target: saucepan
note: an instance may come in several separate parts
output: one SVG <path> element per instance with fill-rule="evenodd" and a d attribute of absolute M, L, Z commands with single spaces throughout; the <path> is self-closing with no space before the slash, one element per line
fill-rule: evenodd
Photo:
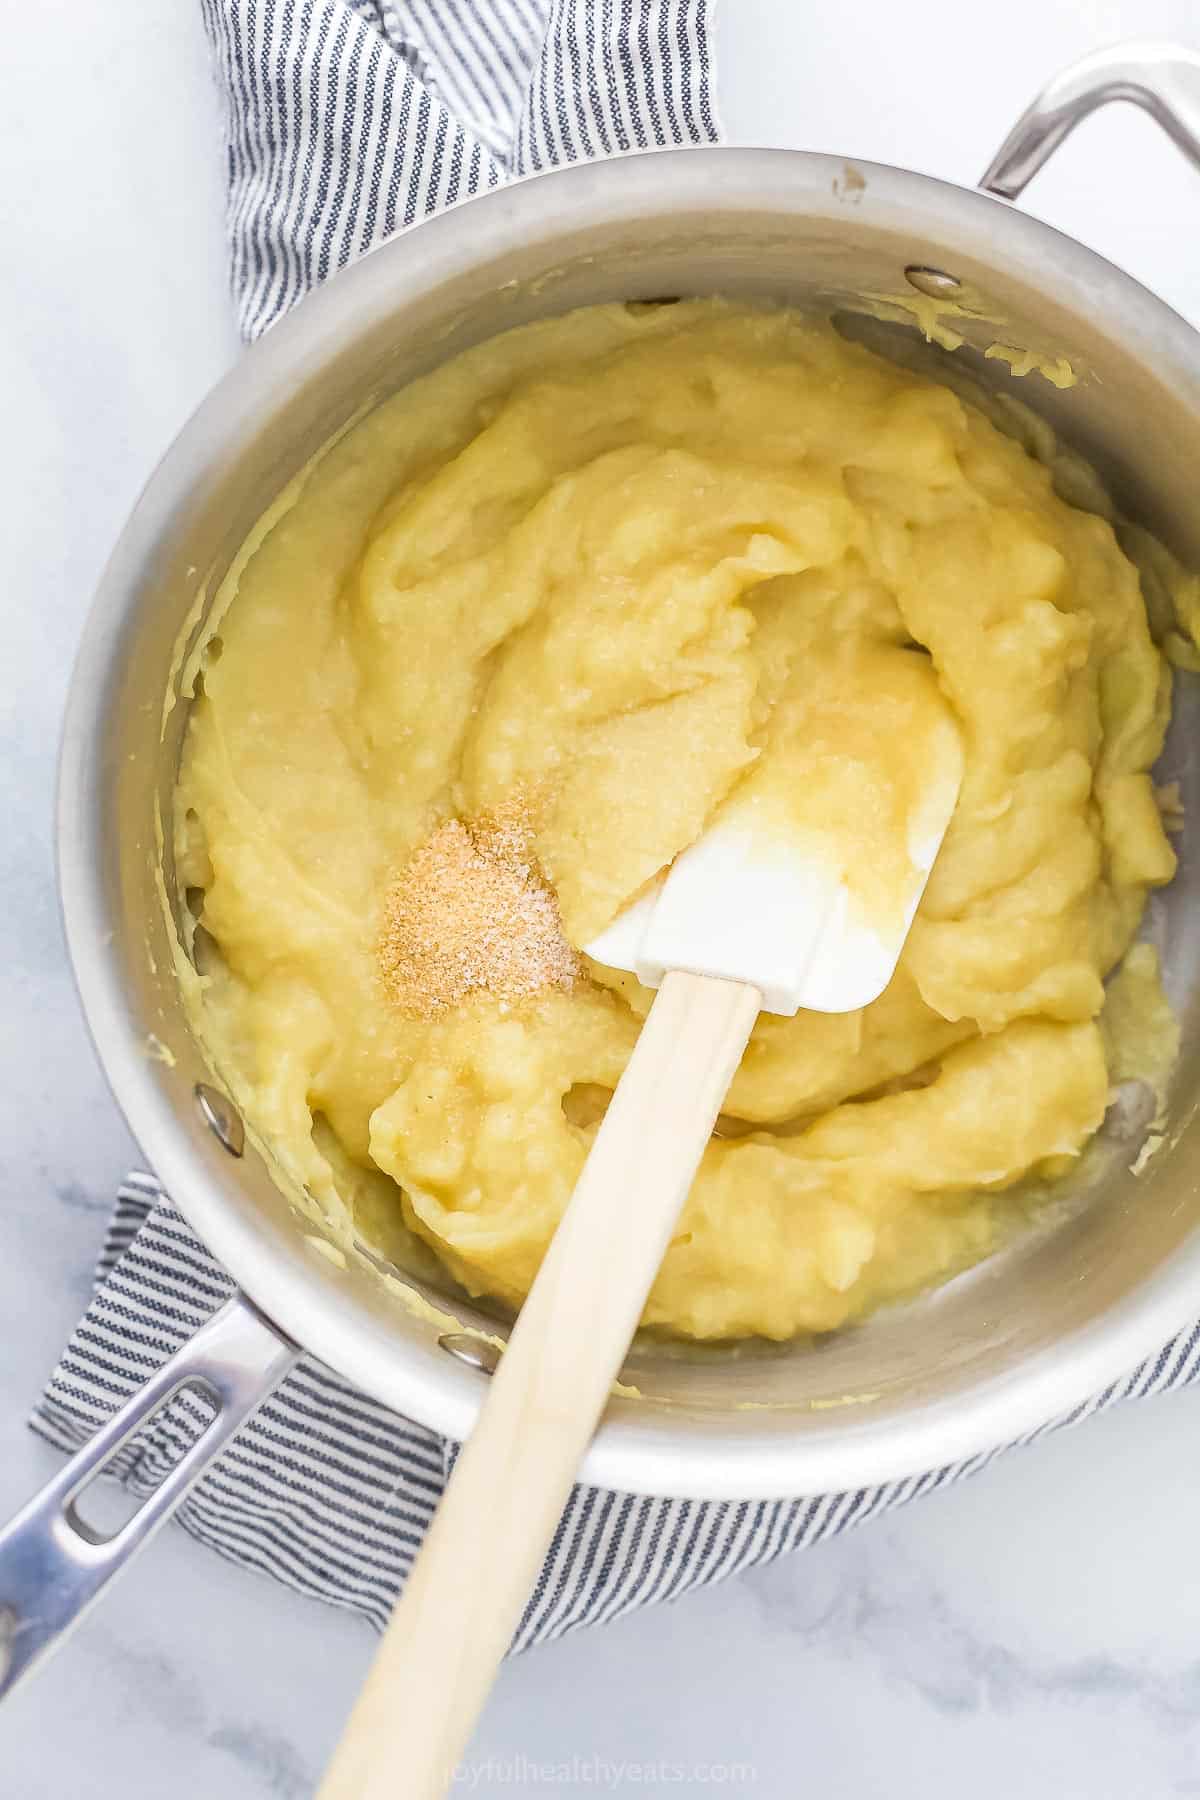
<path fill-rule="evenodd" d="M 188 706 L 167 704 L 184 642 L 251 528 L 295 472 L 354 414 L 465 347 L 506 327 L 587 303 L 713 293 L 771 297 L 854 320 L 863 295 L 904 296 L 948 311 L 964 343 L 946 355 L 987 384 L 1015 389 L 1094 465 L 1122 510 L 1200 568 L 1200 334 L 1125 272 L 1011 204 L 1077 121 L 1109 100 L 1142 105 L 1200 165 L 1200 54 L 1143 44 L 1095 55 L 1052 82 L 1016 126 L 975 192 L 892 167 L 809 153 L 740 148 L 665 151 L 564 168 L 475 198 L 381 247 L 318 291 L 255 346 L 196 413 L 151 480 L 113 554 L 83 636 L 64 729 L 58 834 L 60 886 L 70 952 L 91 1032 L 115 1094 L 150 1164 L 239 1291 L 0 1536 L 0 1689 L 11 1686 L 129 1559 L 303 1349 L 401 1413 L 458 1440 L 470 1433 L 504 1324 L 452 1288 L 383 1269 L 370 1254 L 331 1257 L 318 1227 L 283 1191 L 188 1027 L 165 911 L 177 903 L 163 832 Z M 1183 1035 L 1160 1147 L 1148 1160 L 1115 1128 L 1074 1202 L 1056 1206 L 1006 1251 L 930 1295 L 821 1342 L 684 1352 L 652 1341 L 634 1345 L 625 1376 L 638 1395 L 614 1396 L 583 1469 L 584 1480 L 625 1491 L 710 1497 L 781 1497 L 851 1489 L 943 1466 L 1018 1437 L 1072 1410 L 1200 1315 L 1200 934 L 1190 928 L 1200 874 L 1195 838 L 1184 832 L 1180 873 L 1151 916 Z M 156 1491 L 111 1537 L 82 1526 L 75 1499 L 123 1441 L 185 1385 L 208 1395 L 214 1419 Z M 1200 803 L 1197 698 L 1181 679 L 1164 772 L 1180 782 L 1188 815 Z M 995 344 L 1070 363 L 1075 385 L 1012 376 Z M 900 305 L 881 328 L 920 343 Z"/>

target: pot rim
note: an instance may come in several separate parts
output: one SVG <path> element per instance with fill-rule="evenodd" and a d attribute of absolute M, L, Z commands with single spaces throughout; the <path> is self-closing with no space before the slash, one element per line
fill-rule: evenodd
<path fill-rule="evenodd" d="M 115 958 L 98 953 L 114 934 L 97 843 L 105 772 L 97 766 L 136 596 L 155 547 L 220 455 L 252 438 L 265 398 L 334 353 L 348 331 L 392 311 L 399 278 L 408 292 L 430 291 L 498 255 L 515 238 L 539 241 L 571 228 L 662 216 L 680 220 L 749 209 L 817 220 L 920 200 L 932 233 L 959 234 L 978 256 L 990 238 L 1035 264 L 1059 297 L 1115 305 L 1123 331 L 1200 402 L 1200 335 L 1171 307 L 1094 251 L 993 195 L 887 165 L 805 151 L 705 145 L 637 153 L 545 171 L 469 198 L 380 244 L 312 294 L 237 360 L 180 431 L 142 492 L 101 579 L 77 652 L 64 718 L 57 807 L 58 886 L 69 955 L 89 1031 L 114 1096 L 161 1183 L 210 1250 L 261 1310 L 295 1341 L 385 1404 L 452 1439 L 467 1436 L 484 1394 L 484 1378 L 445 1355 L 431 1373 L 360 1310 L 329 1305 L 328 1275 L 294 1246 L 268 1241 L 264 1226 L 233 1205 L 185 1130 L 144 1051 L 144 1034 L 130 1014 Z M 580 1471 L 580 1479 L 619 1490 L 721 1499 L 800 1497 L 888 1482 L 959 1462 L 1028 1436 L 1077 1409 L 1162 1346 L 1200 1312 L 1199 1232 L 1156 1275 L 1099 1321 L 967 1392 L 878 1420 L 842 1418 L 826 1432 L 752 1437 L 749 1424 L 676 1435 L 663 1407 L 617 1400 L 610 1407 Z M 865 184 L 846 193 L 842 179 L 849 166 Z"/>

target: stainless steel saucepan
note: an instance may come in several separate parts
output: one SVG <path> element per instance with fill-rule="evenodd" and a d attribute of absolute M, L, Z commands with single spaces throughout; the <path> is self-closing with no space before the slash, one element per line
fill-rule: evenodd
<path fill-rule="evenodd" d="M 1013 379 L 982 352 L 991 340 L 1066 355 L 1083 378 L 1063 392 L 1034 376 L 1018 389 L 1096 464 L 1124 509 L 1200 567 L 1200 335 L 1125 272 L 1009 205 L 1080 117 L 1112 99 L 1142 105 L 1200 165 L 1200 54 L 1142 44 L 1092 57 L 1053 82 L 1020 121 L 975 192 L 899 169 L 792 151 L 716 148 L 654 153 L 565 168 L 470 200 L 382 247 L 319 291 L 254 347 L 200 409 L 153 476 L 115 551 L 85 630 L 65 724 L 59 818 L 60 883 L 70 949 L 86 1014 L 113 1089 L 154 1170 L 241 1291 L 0 1536 L 0 1692 L 14 1684 L 173 1509 L 192 1480 L 285 1373 L 301 1346 L 398 1411 L 457 1439 L 469 1433 L 488 1379 L 477 1339 L 457 1337 L 402 1306 L 366 1257 L 340 1268 L 311 1241 L 200 1054 L 181 1006 L 159 894 L 156 805 L 166 817 L 187 705 L 163 715 L 178 637 L 198 595 L 212 593 L 248 532 L 293 473 L 355 412 L 474 342 L 514 324 L 595 301 L 716 292 L 773 297 L 853 318 L 858 294 L 975 294 L 996 324 L 955 320 L 968 340 L 954 356 L 993 386 Z M 644 1397 L 613 1399 L 583 1471 L 586 1480 L 631 1492 L 765 1498 L 847 1489 L 939 1466 L 1019 1436 L 1072 1408 L 1164 1342 L 1200 1311 L 1200 939 L 1187 923 L 1200 876 L 1194 839 L 1184 838 L 1181 872 L 1154 912 L 1183 1036 L 1165 1146 L 1135 1178 L 1118 1130 L 1093 1161 L 1100 1175 L 1009 1250 L 930 1296 L 819 1343 L 681 1354 L 647 1343 L 631 1351 L 627 1376 Z M 204 1389 L 217 1407 L 213 1424 L 129 1522 L 105 1542 L 79 1524 L 73 1500 L 123 1441 L 185 1384 Z M 1196 697 L 1182 681 L 1166 761 L 1191 815 L 1200 804 Z M 469 1331 L 496 1324 L 447 1284 L 437 1302 Z"/>

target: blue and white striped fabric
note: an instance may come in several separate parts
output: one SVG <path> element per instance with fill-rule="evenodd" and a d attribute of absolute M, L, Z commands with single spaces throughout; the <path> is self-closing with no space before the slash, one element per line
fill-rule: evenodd
<path fill-rule="evenodd" d="M 711 86 L 707 0 L 382 0 L 202 0 L 225 102 L 232 282 L 243 335 L 255 338 L 314 285 L 382 239 L 467 195 L 563 162 L 633 150 L 718 140 Z"/>
<path fill-rule="evenodd" d="M 259 335 L 311 286 L 393 231 L 485 186 L 568 159 L 716 138 L 704 0 L 304 0 L 203 0 L 226 107 L 233 286 L 245 335 Z M 304 1359 L 189 1496 L 179 1515 L 190 1532 L 238 1563 L 262 1570 L 315 1597 L 385 1622 L 444 1484 L 454 1447 L 370 1400 L 311 1359 Z M 986 1465 L 997 1452 L 901 1482 L 802 1501 L 725 1503 L 647 1499 L 576 1487 L 516 1641 L 518 1648 L 633 1611 L 833 1535 Z M 151 1177 L 137 1175 L 122 1189 L 90 1306 L 37 1408 L 35 1426 L 63 1448 L 77 1445 L 217 1308 L 232 1286 Z M 194 1401 L 179 1399 L 129 1448 L 119 1473 L 134 1491 L 149 1492 L 198 1427 Z M 1200 1376 L 1200 1325 L 1119 1383 L 1046 1431 L 1120 1401 Z"/>

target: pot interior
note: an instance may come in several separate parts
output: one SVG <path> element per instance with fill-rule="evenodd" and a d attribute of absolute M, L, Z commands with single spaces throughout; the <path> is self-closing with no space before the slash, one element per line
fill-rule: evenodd
<path fill-rule="evenodd" d="M 283 1196 L 255 1148 L 234 1161 L 202 1125 L 193 1086 L 212 1079 L 182 1009 L 160 897 L 158 815 L 167 818 L 187 702 L 162 711 L 185 618 L 193 631 L 246 535 L 292 475 L 346 421 L 436 363 L 504 328 L 591 302 L 719 293 L 785 302 L 826 315 L 890 353 L 960 370 L 1041 414 L 1096 467 L 1120 508 L 1200 569 L 1200 522 L 1190 472 L 1200 465 L 1200 338 L 1126 277 L 1057 234 L 990 200 L 897 171 L 790 153 L 696 150 L 565 171 L 473 202 L 372 254 L 274 330 L 203 407 L 150 487 L 113 561 L 82 654 L 64 755 L 63 886 L 72 951 L 100 1051 L 146 1153 L 190 1220 L 261 1306 L 313 1350 L 384 1400 L 451 1434 L 466 1430 L 486 1379 L 438 1348 L 450 1313 L 464 1326 L 496 1332 L 497 1318 L 445 1283 L 422 1288 L 431 1310 L 412 1312 L 367 1257 L 341 1266 Z M 1147 1119 L 1134 1108 L 1112 1119 L 1075 1180 L 1000 1254 L 922 1298 L 816 1342 L 696 1349 L 639 1340 L 625 1372 L 642 1397 L 615 1401 L 587 1471 L 614 1486 L 668 1492 L 797 1493 L 903 1474 L 1027 1429 L 1077 1401 L 1200 1309 L 1200 1206 L 1193 1121 L 1200 1073 L 1200 938 L 1187 928 L 1200 870 L 1193 834 L 1184 832 L 1179 873 L 1149 914 L 1183 1032 L 1163 1147 L 1134 1175 Z M 926 346 L 914 319 L 881 321 L 863 295 L 916 297 L 904 272 L 915 264 L 957 276 L 986 317 L 946 319 L 965 339 L 953 352 Z M 1178 780 L 1188 818 L 1200 802 L 1196 679 L 1180 676 L 1162 779 Z M 1070 360 L 1080 379 L 1061 390 L 1036 372 L 1019 379 L 985 350 L 995 342 Z"/>

